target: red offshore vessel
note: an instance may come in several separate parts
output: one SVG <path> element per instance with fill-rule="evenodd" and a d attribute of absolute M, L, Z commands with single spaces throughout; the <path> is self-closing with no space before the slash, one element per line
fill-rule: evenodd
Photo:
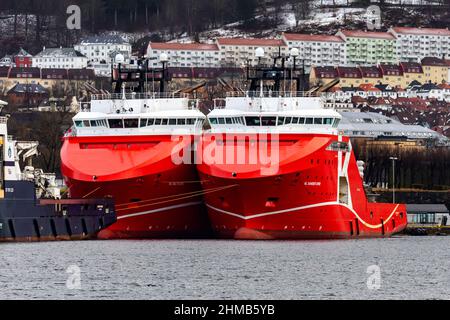
<path fill-rule="evenodd" d="M 79 112 L 73 119 L 74 125 L 64 137 L 61 153 L 62 173 L 72 197 L 86 198 L 113 197 L 116 204 L 117 222 L 98 234 L 101 239 L 116 238 L 160 238 L 201 237 L 209 234 L 209 225 L 202 201 L 202 192 L 195 165 L 176 162 L 182 148 L 188 148 L 201 133 L 205 117 L 187 97 L 181 94 L 164 93 L 164 84 L 168 79 L 164 58 L 163 62 L 163 69 L 149 69 L 147 60 L 141 63 L 138 68 L 118 66 L 113 72 L 114 93 L 92 95 L 90 103 L 86 111 Z M 149 87 L 155 88 L 156 82 L 161 92 L 148 92 Z M 127 90 L 134 85 L 134 92 Z"/>
<path fill-rule="evenodd" d="M 296 81 L 299 89 L 300 77 L 295 67 L 286 68 L 283 61 L 277 66 L 275 58 L 274 67 L 260 67 L 247 70 L 251 84 L 249 92 L 229 93 L 220 107 L 217 102 L 207 117 L 212 128 L 203 134 L 201 158 L 197 165 L 204 190 L 222 188 L 221 193 L 211 193 L 204 196 L 213 230 L 219 237 L 242 239 L 296 239 L 374 237 L 388 236 L 403 230 L 408 222 L 404 204 L 374 203 L 368 202 L 363 184 L 361 164 L 356 161 L 349 138 L 340 134 L 337 127 L 341 117 L 336 111 L 324 108 L 321 98 L 308 96 L 295 92 L 280 92 L 282 80 L 290 78 L 289 87 Z"/>

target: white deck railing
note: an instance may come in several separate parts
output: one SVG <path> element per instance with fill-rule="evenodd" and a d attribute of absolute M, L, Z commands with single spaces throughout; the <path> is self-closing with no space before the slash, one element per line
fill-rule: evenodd
<path fill-rule="evenodd" d="M 99 94 L 95 94 L 91 95 L 91 100 L 119 100 L 124 99 L 128 100 L 135 99 L 165 99 L 184 98 L 188 98 L 189 95 L 185 93 L 159 92 L 151 92 L 147 93 L 119 93 Z"/>

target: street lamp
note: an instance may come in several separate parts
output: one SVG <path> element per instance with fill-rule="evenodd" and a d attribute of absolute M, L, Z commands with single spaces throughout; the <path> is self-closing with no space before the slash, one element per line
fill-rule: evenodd
<path fill-rule="evenodd" d="M 391 157 L 388 159 L 392 160 L 392 180 L 393 196 L 393 203 L 395 203 L 395 161 L 399 159 L 396 157 Z"/>

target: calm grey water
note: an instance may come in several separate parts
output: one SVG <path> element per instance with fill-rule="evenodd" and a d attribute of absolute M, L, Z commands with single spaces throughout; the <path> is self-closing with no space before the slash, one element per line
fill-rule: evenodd
<path fill-rule="evenodd" d="M 0 244 L 0 298 L 7 299 L 33 298 L 38 299 L 52 298 L 57 299 L 318 299 L 450 299 L 450 237 L 413 237 L 401 236 L 387 239 L 317 241 L 273 241 L 169 240 L 135 241 L 94 241 Z M 81 289 L 67 289 L 66 284 L 69 274 L 65 272 L 70 265 L 76 265 L 80 267 Z M 369 290 L 367 284 L 368 275 L 367 268 L 372 265 L 379 265 L 382 284 L 378 290 Z"/>

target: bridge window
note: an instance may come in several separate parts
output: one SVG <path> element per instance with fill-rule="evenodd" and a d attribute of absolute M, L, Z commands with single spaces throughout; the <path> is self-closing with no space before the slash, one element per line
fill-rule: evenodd
<path fill-rule="evenodd" d="M 262 126 L 275 126 L 276 124 L 276 117 L 263 117 L 261 118 Z"/>
<path fill-rule="evenodd" d="M 305 118 L 304 117 L 300 117 L 299 120 L 299 122 L 297 123 L 301 124 L 305 124 Z"/>
<path fill-rule="evenodd" d="M 169 119 L 169 125 L 176 125 L 177 119 Z"/>
<path fill-rule="evenodd" d="M 137 128 L 139 123 L 139 120 L 136 118 L 132 118 L 134 119 L 124 119 L 124 124 L 125 128 Z"/>
<path fill-rule="evenodd" d="M 83 127 L 83 122 L 80 120 L 76 120 L 75 122 L 75 126 L 78 127 Z"/>
<path fill-rule="evenodd" d="M 168 123 L 168 119 L 166 118 L 167 119 L 162 119 L 161 125 L 162 124 L 163 125 L 167 125 Z"/>
<path fill-rule="evenodd" d="M 109 127 L 112 128 L 123 128 L 123 120 L 121 119 L 108 119 Z"/>
<path fill-rule="evenodd" d="M 90 120 L 90 126 L 93 127 L 97 127 L 97 124 L 96 120 Z"/>
<path fill-rule="evenodd" d="M 157 118 L 157 120 L 156 118 L 154 124 L 157 125 L 161 125 L 162 119 Z"/>
<path fill-rule="evenodd" d="M 305 124 L 313 124 L 313 118 L 305 118 Z"/>
<path fill-rule="evenodd" d="M 324 118 L 324 124 L 328 125 L 332 125 L 333 123 L 333 118 Z"/>
<path fill-rule="evenodd" d="M 177 124 L 180 125 L 185 125 L 186 123 L 186 119 L 177 119 Z"/>
<path fill-rule="evenodd" d="M 245 117 L 246 125 L 249 126 L 260 126 L 261 122 L 260 118 L 258 117 Z"/>
<path fill-rule="evenodd" d="M 286 117 L 284 123 L 285 124 L 291 124 L 292 121 L 292 117 Z"/>
<path fill-rule="evenodd" d="M 189 125 L 194 125 L 195 123 L 195 119 L 191 118 L 187 118 L 189 119 L 186 119 L 186 124 Z"/>
<path fill-rule="evenodd" d="M 340 121 L 340 119 L 335 118 L 334 120 L 333 127 L 335 127 L 335 129 L 338 125 Z"/>
<path fill-rule="evenodd" d="M 145 118 L 141 118 L 140 121 L 140 127 L 145 127 L 147 124 L 147 119 Z"/>
<path fill-rule="evenodd" d="M 226 118 L 225 121 L 226 119 L 226 124 L 232 124 L 232 122 L 231 118 Z"/>
<path fill-rule="evenodd" d="M 322 124 L 323 118 L 314 118 L 314 124 Z"/>
<path fill-rule="evenodd" d="M 297 124 L 299 120 L 299 118 L 297 117 L 293 117 L 292 119 L 292 123 L 295 124 Z"/>
<path fill-rule="evenodd" d="M 217 124 L 218 123 L 217 118 L 209 118 L 210 125 L 211 124 Z"/>
<path fill-rule="evenodd" d="M 286 117 L 278 117 L 277 125 L 283 125 L 285 118 Z"/>
<path fill-rule="evenodd" d="M 218 123 L 221 124 L 225 124 L 225 122 L 224 118 L 218 118 Z"/>

